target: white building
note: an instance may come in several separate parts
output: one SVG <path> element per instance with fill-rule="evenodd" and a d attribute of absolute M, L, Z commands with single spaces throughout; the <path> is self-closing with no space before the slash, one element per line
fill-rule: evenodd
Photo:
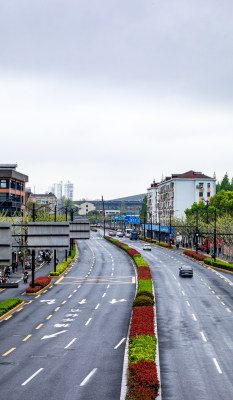
<path fill-rule="evenodd" d="M 59 201 L 63 196 L 68 199 L 73 200 L 73 195 L 74 185 L 69 181 L 65 182 L 61 181 L 59 183 L 55 183 L 51 188 L 51 192 L 56 196 Z"/>
<path fill-rule="evenodd" d="M 153 223 L 157 223 L 158 219 L 158 186 L 159 184 L 154 181 L 151 185 L 150 188 L 147 189 L 147 221 L 149 221 Z"/>
<path fill-rule="evenodd" d="M 164 225 L 168 225 L 171 216 L 179 217 L 180 218 L 185 216 L 185 209 L 190 208 L 194 202 L 199 203 L 203 200 L 206 204 L 216 192 L 216 179 L 205 175 L 200 172 L 196 172 L 191 170 L 182 174 L 172 174 L 171 177 L 166 177 L 165 181 L 158 184 L 157 188 L 153 189 L 153 187 L 149 188 L 147 197 L 149 201 L 149 206 L 148 211 L 158 219 L 154 222 L 158 222 L 159 218 Z"/>
<path fill-rule="evenodd" d="M 64 183 L 64 197 L 73 201 L 73 185 L 70 181 L 66 181 L 68 182 Z"/>
<path fill-rule="evenodd" d="M 96 208 L 93 203 L 87 202 L 85 202 L 79 205 L 79 215 L 86 215 L 89 211 L 93 211 L 97 209 Z"/>

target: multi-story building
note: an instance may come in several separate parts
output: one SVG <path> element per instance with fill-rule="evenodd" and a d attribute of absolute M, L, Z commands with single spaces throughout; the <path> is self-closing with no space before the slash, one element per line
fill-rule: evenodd
<path fill-rule="evenodd" d="M 74 186 L 70 181 L 65 182 L 61 181 L 58 183 L 53 184 L 51 188 L 51 192 L 55 195 L 58 200 L 60 200 L 63 196 L 68 199 L 73 200 L 73 196 Z"/>
<path fill-rule="evenodd" d="M 182 174 L 172 174 L 171 177 L 166 177 L 165 181 L 158 184 L 158 214 L 164 224 L 168 224 L 171 216 L 182 217 L 185 215 L 185 209 L 190 208 L 194 202 L 199 203 L 203 201 L 207 203 L 216 192 L 216 179 L 205 175 L 200 172 L 196 172 L 191 170 Z"/>
<path fill-rule="evenodd" d="M 208 203 L 210 199 L 216 192 L 216 179 L 205 175 L 200 172 L 196 172 L 191 170 L 182 174 L 173 174 L 169 177 L 166 177 L 164 181 L 157 183 L 153 182 L 147 192 L 147 216 L 148 222 L 158 223 L 160 222 L 165 225 L 168 225 L 171 217 L 175 216 L 180 218 L 185 216 L 185 209 L 190 208 L 194 202 L 198 203 L 202 201 Z"/>
<path fill-rule="evenodd" d="M 28 182 L 28 176 L 16 171 L 17 164 L 0 164 L 0 212 L 6 212 L 8 216 L 12 216 L 16 213 L 23 214 L 25 210 L 25 183 Z"/>
<path fill-rule="evenodd" d="M 73 201 L 73 185 L 70 181 L 66 181 L 68 182 L 64 183 L 64 197 L 68 199 Z"/>
<path fill-rule="evenodd" d="M 156 183 L 155 181 L 151 184 L 150 188 L 147 189 L 147 220 L 148 222 L 157 223 L 158 219 L 158 187 L 159 183 Z"/>
<path fill-rule="evenodd" d="M 79 211 L 79 215 L 88 215 L 86 214 L 90 211 L 92 211 L 96 210 L 96 208 L 93 203 L 89 202 L 85 202 L 81 203 L 78 207 Z"/>

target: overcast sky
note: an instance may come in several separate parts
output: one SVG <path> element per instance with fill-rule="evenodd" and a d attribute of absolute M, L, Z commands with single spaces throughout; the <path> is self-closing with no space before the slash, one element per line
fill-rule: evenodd
<path fill-rule="evenodd" d="M 94 0 L 0 0 L 0 101 L 1 163 L 18 163 L 18 171 L 29 176 L 29 186 L 38 193 L 44 192 L 55 182 L 70 180 L 75 186 L 75 199 L 85 198 L 94 199 L 100 198 L 111 199 L 145 192 L 154 179 L 159 182 L 162 176 L 194 170 L 212 176 L 216 172 L 217 180 L 221 180 L 226 171 L 233 177 L 232 151 L 233 147 L 233 0 Z"/>

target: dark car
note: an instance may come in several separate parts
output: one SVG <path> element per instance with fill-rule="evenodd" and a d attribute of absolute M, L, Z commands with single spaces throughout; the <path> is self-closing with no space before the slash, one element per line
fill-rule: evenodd
<path fill-rule="evenodd" d="M 184 265 L 180 267 L 179 270 L 179 276 L 182 276 L 193 277 L 193 268 L 187 265 Z"/>

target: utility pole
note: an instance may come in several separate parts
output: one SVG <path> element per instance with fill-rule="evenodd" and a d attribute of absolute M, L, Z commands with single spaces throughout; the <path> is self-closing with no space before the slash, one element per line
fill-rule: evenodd
<path fill-rule="evenodd" d="M 105 235 L 105 215 L 104 202 L 103 195 L 102 198 L 102 203 L 103 209 L 104 223 L 104 237 Z"/>
<path fill-rule="evenodd" d="M 214 232 L 214 261 L 216 261 L 216 249 L 217 251 L 216 246 L 216 207 L 215 210 L 215 217 Z"/>
<path fill-rule="evenodd" d="M 195 211 L 197 212 L 196 217 L 196 227 L 195 238 L 196 252 L 197 254 L 198 252 L 198 209 Z"/>

